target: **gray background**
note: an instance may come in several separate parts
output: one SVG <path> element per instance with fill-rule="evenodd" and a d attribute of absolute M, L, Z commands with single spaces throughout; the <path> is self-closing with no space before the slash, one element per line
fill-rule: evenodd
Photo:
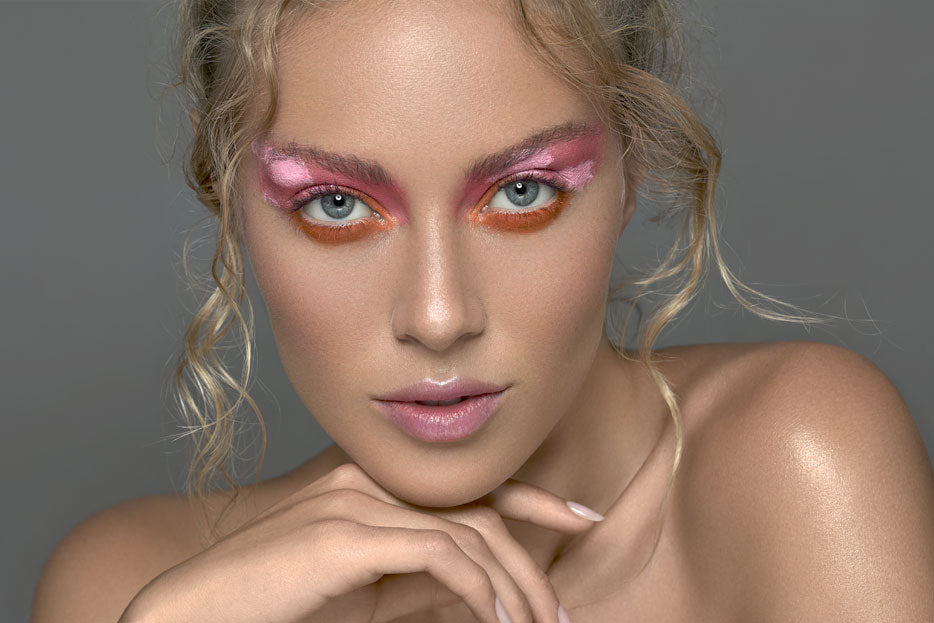
<path fill-rule="evenodd" d="M 166 28 L 172 14 L 152 2 L 4 2 L 0 4 L 0 70 L 2 141 L 0 179 L 3 207 L 0 237 L 3 336 L 0 363 L 4 419 L 0 465 L 5 478 L 0 573 L 3 620 L 24 620 L 41 566 L 53 547 L 75 523 L 99 509 L 128 498 L 181 491 L 185 453 L 181 444 L 161 441 L 172 429 L 165 388 L 191 303 L 176 275 L 182 232 L 202 215 L 179 174 L 179 154 L 165 167 L 156 146 L 170 147 L 179 118 L 172 99 L 156 102 L 166 63 Z M 727 259 L 740 277 L 774 295 L 818 311 L 875 321 L 843 323 L 808 333 L 797 327 L 774 325 L 740 313 L 716 284 L 664 337 L 661 344 L 743 340 L 810 339 L 839 344 L 868 356 L 890 377 L 905 398 L 930 449 L 934 449 L 934 422 L 931 415 L 931 233 L 934 229 L 931 195 L 934 93 L 930 36 L 934 3 L 873 0 L 717 0 L 700 7 L 701 18 L 715 30 L 701 44 L 700 81 L 713 90 L 720 104 L 707 107 L 725 150 L 721 202 Z M 258 371 L 264 390 L 256 392 L 270 428 L 264 478 L 288 470 L 331 443 L 297 399 L 280 368 L 262 305 L 258 305 Z M 623 237 L 620 249 L 627 263 L 641 264 L 672 236 L 643 221 L 649 213 L 641 211 Z"/>

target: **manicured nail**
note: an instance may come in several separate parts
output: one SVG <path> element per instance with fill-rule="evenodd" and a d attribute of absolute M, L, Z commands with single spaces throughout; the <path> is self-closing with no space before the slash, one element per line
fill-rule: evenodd
<path fill-rule="evenodd" d="M 567 501 L 566 503 L 571 510 L 580 516 L 592 521 L 604 521 L 604 516 L 593 510 L 579 503 L 571 501 Z"/>
<path fill-rule="evenodd" d="M 558 617 L 559 623 L 571 623 L 571 620 L 568 614 L 563 607 L 559 603 L 558 613 Z"/>
<path fill-rule="evenodd" d="M 511 620 L 498 597 L 496 597 L 495 602 L 495 609 L 500 623 L 511 623 Z"/>

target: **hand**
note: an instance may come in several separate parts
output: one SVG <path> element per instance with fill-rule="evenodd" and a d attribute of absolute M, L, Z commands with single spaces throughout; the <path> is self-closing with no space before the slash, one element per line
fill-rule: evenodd
<path fill-rule="evenodd" d="M 410 614 L 464 602 L 478 620 L 484 623 L 501 623 L 493 604 L 498 596 L 513 623 L 557 623 L 558 599 L 547 577 L 505 527 L 502 517 L 524 521 L 557 531 L 580 534 L 594 524 L 572 512 L 561 498 L 532 485 L 510 480 L 474 503 L 447 509 L 426 509 L 409 505 L 383 489 L 356 464 L 344 464 L 276 504 L 207 549 L 157 576 L 135 596 L 119 623 L 165 621 L 301 623 L 385 623 Z"/>

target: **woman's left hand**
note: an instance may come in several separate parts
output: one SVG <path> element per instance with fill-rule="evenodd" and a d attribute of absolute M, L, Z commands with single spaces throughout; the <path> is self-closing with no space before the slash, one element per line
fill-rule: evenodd
<path fill-rule="evenodd" d="M 425 507 L 408 504 L 388 492 L 359 468 L 343 472 L 355 478 L 352 487 L 390 504 L 465 525 L 478 532 L 494 555 L 527 594 L 555 594 L 550 579 L 529 553 L 510 533 L 503 520 L 508 519 L 527 522 L 548 529 L 568 534 L 580 534 L 591 528 L 595 522 L 584 518 L 571 510 L 564 499 L 542 488 L 510 478 L 488 494 L 468 504 L 446 508 Z M 380 623 L 405 620 L 406 614 L 430 610 L 438 611 L 450 607 L 463 607 L 462 599 L 427 573 L 387 575 L 380 580 L 380 598 L 376 608 Z M 554 621 L 555 612 L 538 612 L 544 600 L 529 599 L 534 621 Z M 333 606 L 336 614 L 342 609 L 338 600 Z M 394 605 L 399 605 L 405 609 L 394 613 Z M 351 593 L 345 596 L 350 602 L 354 599 Z"/>

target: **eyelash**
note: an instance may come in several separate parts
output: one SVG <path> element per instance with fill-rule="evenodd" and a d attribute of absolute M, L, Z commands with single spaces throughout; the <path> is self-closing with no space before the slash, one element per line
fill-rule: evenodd
<path fill-rule="evenodd" d="M 364 236 L 371 230 L 382 230 L 389 226 L 391 220 L 374 207 L 380 205 L 367 195 L 345 187 L 331 184 L 312 187 L 298 194 L 289 201 L 289 217 L 297 232 L 307 235 L 320 242 L 342 242 L 355 240 Z M 500 181 L 486 192 L 478 204 L 479 208 L 472 211 L 473 218 L 478 222 L 515 231 L 533 231 L 541 228 L 557 216 L 566 203 L 572 192 L 559 176 L 551 172 L 539 170 L 533 170 L 510 175 Z M 302 217 L 301 209 L 311 201 L 333 193 L 345 194 L 365 203 L 371 208 L 378 220 L 366 219 L 358 220 L 345 225 L 316 225 Z M 548 205 L 525 211 L 514 211 L 496 210 L 492 212 L 484 212 L 493 196 L 510 184 L 519 181 L 531 181 L 547 184 L 555 190 L 555 197 Z"/>
<path fill-rule="evenodd" d="M 533 170 L 510 175 L 500 181 L 483 196 L 479 209 L 473 212 L 474 218 L 480 223 L 519 232 L 531 232 L 542 228 L 557 216 L 566 204 L 572 192 L 560 176 L 552 172 L 541 170 Z M 518 181 L 532 181 L 546 184 L 555 190 L 555 198 L 547 205 L 537 208 L 523 211 L 503 210 L 497 210 L 490 212 L 483 212 L 494 195 L 509 185 Z"/>
<path fill-rule="evenodd" d="M 372 206 L 379 206 L 377 202 L 363 193 L 344 187 L 332 184 L 312 187 L 298 194 L 289 201 L 289 217 L 298 232 L 307 235 L 320 242 L 342 242 L 355 240 L 364 236 L 371 230 L 378 230 L 386 228 L 390 222 L 388 218 Z M 301 216 L 301 210 L 305 205 L 314 200 L 335 193 L 345 194 L 363 202 L 372 209 L 379 222 L 374 222 L 372 218 L 353 221 L 348 224 L 336 225 L 316 225 Z"/>

